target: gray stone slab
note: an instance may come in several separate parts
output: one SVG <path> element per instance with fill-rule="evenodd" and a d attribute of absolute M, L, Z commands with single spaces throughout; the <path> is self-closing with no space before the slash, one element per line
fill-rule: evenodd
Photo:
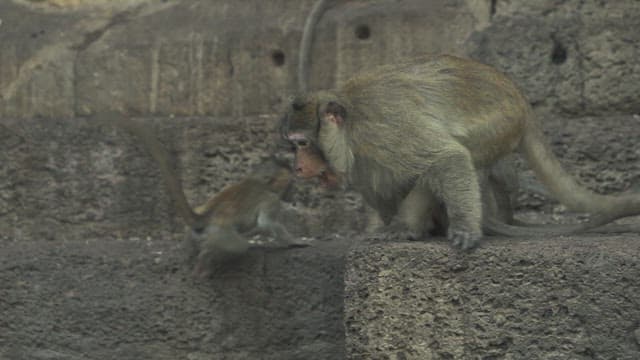
<path fill-rule="evenodd" d="M 640 40 L 635 29 L 640 26 L 640 9 L 634 0 L 608 2 L 570 0 L 561 4 L 550 1 L 514 1 L 497 3 L 497 7 L 488 27 L 471 35 L 467 45 L 467 54 L 501 69 L 514 78 L 535 105 L 543 109 L 570 114 L 640 113 L 640 104 L 637 100 L 637 85 L 640 72 L 636 59 L 640 48 Z"/>
<path fill-rule="evenodd" d="M 640 237 L 636 234 L 611 237 L 571 237 L 540 239 L 491 239 L 478 249 L 468 254 L 451 249 L 445 241 L 377 244 L 356 247 L 349 255 L 345 284 L 345 327 L 348 359 L 636 359 L 640 357 L 640 348 L 636 335 L 640 322 L 640 262 Z"/>
<path fill-rule="evenodd" d="M 349 242 L 343 241 L 318 242 L 311 248 L 274 251 L 253 250 L 241 258 L 218 269 L 210 279 L 193 279 L 184 260 L 185 254 L 181 246 L 181 237 L 162 235 L 143 238 L 70 238 L 62 242 L 34 238 L 3 243 L 0 259 L 0 358 L 15 360 L 40 359 L 247 359 L 321 359 L 332 360 L 344 358 L 344 333 L 342 320 L 344 255 Z"/>

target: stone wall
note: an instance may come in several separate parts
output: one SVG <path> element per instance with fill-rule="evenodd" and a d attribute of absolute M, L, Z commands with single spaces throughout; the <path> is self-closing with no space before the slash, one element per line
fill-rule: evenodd
<path fill-rule="evenodd" d="M 613 237 L 579 237 L 488 241 L 479 252 L 465 257 L 440 242 L 410 244 L 387 234 L 360 235 L 365 216 L 360 198 L 352 193 L 325 193 L 297 184 L 299 192 L 289 204 L 293 225 L 314 237 L 314 247 L 287 252 L 253 250 L 244 260 L 207 281 L 193 281 L 182 256 L 183 224 L 176 216 L 152 162 L 131 138 L 104 124 L 95 124 L 83 116 L 103 110 L 124 110 L 148 125 L 175 156 L 189 199 L 196 204 L 241 177 L 273 147 L 278 111 L 296 86 L 297 53 L 304 19 L 314 0 L 289 1 L 163 0 L 98 1 L 80 0 L 9 0 L 0 2 L 0 310 L 0 358 L 23 359 L 153 358 L 306 359 L 464 359 L 639 358 L 638 324 L 637 233 Z M 597 192 L 629 191 L 640 182 L 638 63 L 640 16 L 637 1 L 467 0 L 336 0 L 320 21 L 312 51 L 311 89 L 332 88 L 359 70 L 418 54 L 445 52 L 471 56 L 506 71 L 521 86 L 543 119 L 554 150 L 571 172 Z M 521 193 L 521 214 L 542 221 L 571 221 L 565 210 L 539 195 Z"/>
<path fill-rule="evenodd" d="M 1 115 L 14 117 L 83 115 L 108 108 L 122 108 L 139 114 L 239 116 L 275 112 L 295 89 L 295 72 L 302 25 L 313 1 L 256 1 L 226 2 L 137 0 L 120 2 L 8 1 L 0 4 L 0 39 L 3 43 L 0 75 Z M 423 53 L 442 53 L 467 54 L 502 69 L 514 77 L 537 107 L 574 115 L 639 112 L 637 89 L 639 39 L 634 30 L 639 24 L 639 10 L 634 1 L 488 1 L 477 0 L 431 1 L 406 0 L 401 2 L 382 0 L 378 1 L 335 1 L 320 21 L 312 54 L 311 88 L 329 88 L 341 83 L 355 72 L 376 65 Z"/>

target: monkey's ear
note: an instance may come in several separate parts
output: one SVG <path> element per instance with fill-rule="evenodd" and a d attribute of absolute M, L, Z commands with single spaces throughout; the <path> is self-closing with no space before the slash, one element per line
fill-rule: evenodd
<path fill-rule="evenodd" d="M 347 114 L 345 107 L 335 101 L 331 101 L 327 103 L 325 110 L 325 118 L 330 121 L 338 125 L 340 125 L 345 121 Z"/>

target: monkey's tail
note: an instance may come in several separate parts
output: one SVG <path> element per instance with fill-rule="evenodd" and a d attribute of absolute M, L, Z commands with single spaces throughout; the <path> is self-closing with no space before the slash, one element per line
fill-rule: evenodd
<path fill-rule="evenodd" d="M 328 0 L 318 0 L 314 5 L 307 17 L 305 23 L 302 37 L 300 45 L 300 49 L 298 63 L 298 90 L 302 95 L 308 91 L 308 81 L 310 58 L 310 54 L 313 41 L 315 27 L 328 5 Z"/>
<path fill-rule="evenodd" d="M 611 221 L 611 220 L 597 216 L 584 223 L 574 224 L 532 224 L 520 225 L 506 224 L 498 220 L 490 218 L 483 220 L 483 230 L 486 235 L 500 235 L 513 237 L 530 236 L 548 236 L 581 233 L 595 233 L 606 234 L 629 233 L 640 232 L 640 224 L 613 224 L 602 226 Z"/>
<path fill-rule="evenodd" d="M 194 229 L 200 229 L 206 225 L 205 221 L 199 214 L 195 213 L 189 204 L 184 193 L 182 184 L 176 173 L 171 161 L 172 157 L 169 153 L 154 135 L 150 129 L 144 127 L 136 121 L 130 119 L 126 119 L 123 115 L 116 113 L 103 113 L 96 115 L 98 121 L 113 124 L 125 130 L 141 141 L 143 146 L 155 160 L 169 192 L 170 196 L 174 202 L 178 212 L 189 226 Z"/>
<path fill-rule="evenodd" d="M 550 191 L 554 197 L 573 211 L 586 212 L 595 215 L 588 223 L 594 226 L 599 226 L 620 218 L 640 214 L 640 194 L 606 195 L 597 194 L 578 184 L 574 178 L 564 170 L 559 160 L 553 153 L 550 146 L 546 141 L 540 123 L 536 121 L 530 121 L 521 145 L 522 150 L 526 157 L 529 164 L 533 169 L 539 179 Z"/>

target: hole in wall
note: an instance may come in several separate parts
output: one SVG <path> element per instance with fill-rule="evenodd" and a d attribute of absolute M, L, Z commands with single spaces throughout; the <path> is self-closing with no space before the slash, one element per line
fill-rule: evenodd
<path fill-rule="evenodd" d="M 365 24 L 361 24 L 363 25 L 358 25 L 355 29 L 355 34 L 358 39 L 363 40 L 369 39 L 371 35 L 371 31 L 369 26 Z"/>
<path fill-rule="evenodd" d="M 493 17 L 495 15 L 496 11 L 497 4 L 497 0 L 491 0 L 490 3 L 490 17 Z"/>
<path fill-rule="evenodd" d="M 271 52 L 271 57 L 274 65 L 279 67 L 284 65 L 285 61 L 285 55 L 283 51 L 281 50 L 275 50 Z"/>
<path fill-rule="evenodd" d="M 551 62 L 554 64 L 559 65 L 565 63 L 567 59 L 567 50 L 565 46 L 558 41 L 554 39 L 554 44 L 551 55 Z"/>
<path fill-rule="evenodd" d="M 41 31 L 31 33 L 30 36 L 30 37 L 34 39 L 44 35 L 45 34 L 45 30 L 39 30 Z"/>

